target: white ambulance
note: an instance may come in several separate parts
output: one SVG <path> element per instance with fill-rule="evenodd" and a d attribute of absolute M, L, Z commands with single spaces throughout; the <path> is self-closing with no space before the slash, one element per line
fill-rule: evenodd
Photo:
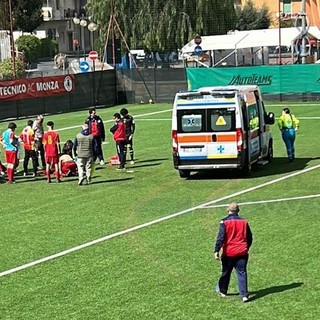
<path fill-rule="evenodd" d="M 173 155 L 174 167 L 178 170 L 181 178 L 188 178 L 192 171 L 219 169 L 237 169 L 246 174 L 250 173 L 252 165 L 260 160 L 271 161 L 273 156 L 273 141 L 269 125 L 274 124 L 274 113 L 266 113 L 261 93 L 258 86 L 227 86 L 225 87 L 207 87 L 192 91 L 177 93 L 174 100 L 172 120 Z"/>

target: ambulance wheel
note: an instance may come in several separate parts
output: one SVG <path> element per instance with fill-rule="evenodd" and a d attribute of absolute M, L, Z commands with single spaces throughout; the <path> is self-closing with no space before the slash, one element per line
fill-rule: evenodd
<path fill-rule="evenodd" d="M 179 170 L 179 174 L 180 178 L 188 178 L 190 175 L 190 171 L 186 170 Z"/>
<path fill-rule="evenodd" d="M 251 164 L 250 164 L 248 159 L 248 155 L 246 155 L 246 159 L 244 164 L 241 170 L 241 174 L 244 176 L 249 176 L 251 173 Z"/>
<path fill-rule="evenodd" d="M 273 144 L 272 139 L 269 143 L 267 157 L 266 155 L 266 160 L 269 160 L 267 161 L 272 162 L 273 158 Z"/>

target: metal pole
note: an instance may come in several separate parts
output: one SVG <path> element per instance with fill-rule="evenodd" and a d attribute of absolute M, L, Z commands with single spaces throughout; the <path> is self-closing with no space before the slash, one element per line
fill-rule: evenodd
<path fill-rule="evenodd" d="M 307 41 L 306 36 L 307 30 L 306 32 L 307 27 L 306 22 L 306 0 L 302 0 L 302 7 L 301 11 L 302 19 L 302 26 L 301 24 L 302 30 L 302 40 L 301 49 L 301 53 L 302 61 L 301 59 L 302 64 L 305 64 L 306 62 L 306 55 L 307 57 L 306 48 L 306 43 Z"/>
<path fill-rule="evenodd" d="M 9 7 L 10 25 L 10 33 L 11 51 L 11 56 L 13 64 L 13 78 L 15 81 L 16 77 L 16 67 L 15 52 L 15 48 L 13 32 L 13 25 L 12 8 L 12 1 L 10 0 L 8 2 Z"/>
<path fill-rule="evenodd" d="M 280 66 L 282 64 L 281 49 L 281 4 L 280 0 L 278 2 L 278 21 L 279 27 L 278 25 L 279 35 L 279 54 L 278 52 L 279 57 L 278 62 Z"/>

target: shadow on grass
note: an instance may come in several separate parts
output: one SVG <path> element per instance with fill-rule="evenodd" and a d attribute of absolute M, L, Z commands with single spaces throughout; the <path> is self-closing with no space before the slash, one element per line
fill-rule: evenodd
<path fill-rule="evenodd" d="M 161 165 L 161 163 L 149 163 L 151 164 L 133 165 L 126 168 L 128 169 L 132 169 L 141 168 L 152 167 Z"/>
<path fill-rule="evenodd" d="M 140 159 L 135 160 L 135 162 L 140 164 L 141 163 L 146 163 L 160 161 L 164 161 L 169 159 L 167 158 L 157 158 L 155 159 L 150 159 L 138 160 Z"/>
<path fill-rule="evenodd" d="M 127 178 L 111 179 L 100 181 L 92 181 L 90 185 L 103 184 L 117 182 L 119 182 L 131 180 L 133 179 L 133 177 L 129 177 Z"/>
<path fill-rule="evenodd" d="M 302 170 L 306 168 L 310 161 L 315 160 L 319 160 L 320 157 L 296 158 L 294 162 L 289 163 L 287 157 L 279 157 L 273 159 L 272 163 L 264 165 L 257 165 L 253 166 L 251 174 L 247 176 L 242 174 L 240 170 L 231 170 L 226 169 L 222 170 L 204 170 L 193 173 L 187 180 L 206 180 L 214 179 L 218 180 L 231 179 L 248 179 L 257 177 L 270 176 Z"/>
<path fill-rule="evenodd" d="M 271 294 L 280 293 L 285 291 L 294 289 L 299 287 L 303 285 L 303 282 L 296 282 L 298 283 L 294 283 L 283 285 L 275 286 L 259 290 L 251 292 L 250 295 L 250 301 L 253 301 L 264 297 Z"/>

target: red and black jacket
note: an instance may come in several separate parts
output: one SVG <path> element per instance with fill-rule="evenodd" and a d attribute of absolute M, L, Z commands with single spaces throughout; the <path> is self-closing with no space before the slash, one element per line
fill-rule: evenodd
<path fill-rule="evenodd" d="M 229 257 L 234 257 L 241 256 L 247 254 L 253 240 L 251 230 L 248 223 L 245 219 L 241 217 L 236 214 L 230 214 L 225 218 L 221 220 L 220 224 L 217 238 L 214 250 L 214 252 L 219 252 L 222 247 L 223 251 L 223 255 Z"/>
<path fill-rule="evenodd" d="M 89 116 L 86 120 L 85 123 L 88 124 L 89 133 L 93 135 L 93 137 L 100 137 L 103 142 L 105 139 L 105 131 L 104 124 L 102 120 L 99 116 L 96 115 L 92 117 Z"/>
<path fill-rule="evenodd" d="M 120 120 L 116 122 L 113 127 L 111 127 L 110 131 L 113 135 L 113 137 L 116 142 L 121 141 L 127 140 L 126 139 L 126 127 L 123 121 Z"/>

